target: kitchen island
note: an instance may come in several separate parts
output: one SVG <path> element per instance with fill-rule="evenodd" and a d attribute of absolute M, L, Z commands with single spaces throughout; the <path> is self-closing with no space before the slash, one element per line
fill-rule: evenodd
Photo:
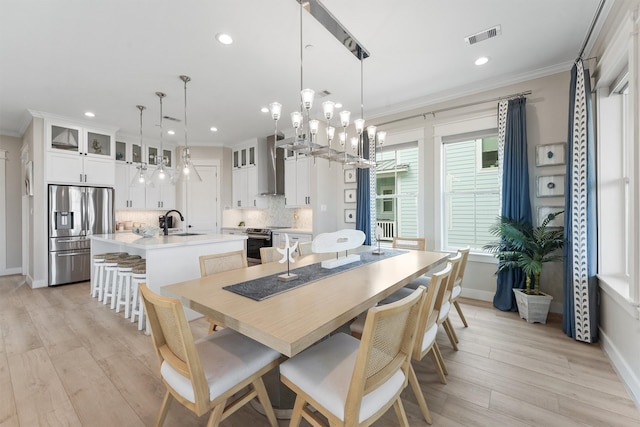
<path fill-rule="evenodd" d="M 165 285 L 181 282 L 200 277 L 199 256 L 239 250 L 245 250 L 247 235 L 215 234 L 206 234 L 185 236 L 171 235 L 166 236 L 144 237 L 131 233 L 91 235 L 91 255 L 108 252 L 127 252 L 133 255 L 139 255 L 146 259 L 147 286 L 156 293 L 160 293 L 160 288 Z M 191 320 L 202 315 L 186 308 L 187 317 Z"/>

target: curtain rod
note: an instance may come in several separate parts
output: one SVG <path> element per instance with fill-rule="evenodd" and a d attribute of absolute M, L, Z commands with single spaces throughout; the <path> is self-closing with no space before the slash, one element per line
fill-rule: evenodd
<path fill-rule="evenodd" d="M 510 99 L 514 98 L 521 97 L 532 94 L 531 89 L 526 91 L 504 96 L 458 105 L 450 107 L 447 107 L 418 114 L 382 123 L 376 125 L 378 126 L 382 126 L 394 123 L 412 119 L 420 117 L 426 118 L 427 115 L 435 116 L 435 114 L 457 109 L 478 105 L 490 102 L 500 101 L 506 99 Z"/>
<path fill-rule="evenodd" d="M 581 59 L 583 55 L 590 38 L 591 38 L 593 32 L 596 24 L 603 9 L 605 4 L 606 0 L 600 0 L 600 2 L 591 23 L 577 58 L 575 62 Z"/>

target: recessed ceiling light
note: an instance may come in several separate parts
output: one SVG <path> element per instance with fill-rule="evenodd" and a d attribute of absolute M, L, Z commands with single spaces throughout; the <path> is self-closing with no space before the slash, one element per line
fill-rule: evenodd
<path fill-rule="evenodd" d="M 211 127 L 210 130 L 212 132 L 216 132 L 218 131 L 217 127 Z"/>
<path fill-rule="evenodd" d="M 339 103 L 335 103 L 334 107 L 337 108 L 342 108 L 343 106 L 342 104 L 338 102 Z"/>
<path fill-rule="evenodd" d="M 175 131 L 173 130 L 169 130 L 166 132 L 170 135 L 174 135 L 175 133 Z"/>
<path fill-rule="evenodd" d="M 259 110 L 263 113 L 267 113 L 269 112 L 269 108 L 265 107 L 261 107 L 261 110 Z"/>
<path fill-rule="evenodd" d="M 478 66 L 486 64 L 489 60 L 489 58 L 485 57 L 480 57 L 475 61 L 475 65 L 479 65 Z"/>
<path fill-rule="evenodd" d="M 227 45 L 229 45 L 233 43 L 233 40 L 231 36 L 227 34 L 223 33 L 219 33 L 214 37 L 221 43 Z"/>
<path fill-rule="evenodd" d="M 83 114 L 87 117 L 95 117 L 95 114 L 92 112 L 88 111 Z"/>

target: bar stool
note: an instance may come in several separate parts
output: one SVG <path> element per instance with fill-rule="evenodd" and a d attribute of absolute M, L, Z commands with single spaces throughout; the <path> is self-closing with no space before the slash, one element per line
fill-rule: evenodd
<path fill-rule="evenodd" d="M 144 258 L 135 260 L 118 263 L 117 276 L 117 291 L 115 301 L 115 307 L 116 313 L 119 313 L 121 305 L 124 307 L 124 317 L 128 319 L 130 315 L 131 303 L 132 270 L 132 268 L 141 263 L 145 263 Z M 113 309 L 113 302 L 112 307 Z"/>
<path fill-rule="evenodd" d="M 100 270 L 100 277 L 97 283 L 98 301 L 104 302 L 104 296 L 107 290 L 108 286 L 110 282 L 110 275 L 113 268 L 117 266 L 117 262 L 120 257 L 128 256 L 128 253 L 115 253 L 110 255 L 105 256 L 102 263 L 99 266 Z"/>
<path fill-rule="evenodd" d="M 122 262 L 139 260 L 141 257 L 137 255 L 127 255 L 114 258 L 107 257 L 105 260 L 105 277 L 103 299 L 102 301 L 105 306 L 109 301 L 109 297 L 111 300 L 110 308 L 115 309 L 115 299 L 117 290 L 118 276 L 118 265 Z"/>
<path fill-rule="evenodd" d="M 139 263 L 132 268 L 131 285 L 133 292 L 131 314 L 131 322 L 134 323 L 137 315 L 138 318 L 138 330 L 146 329 L 146 317 L 144 311 L 144 307 L 141 294 L 139 291 L 139 285 L 142 283 L 146 283 L 146 262 L 144 261 Z"/>
<path fill-rule="evenodd" d="M 90 296 L 95 298 L 102 291 L 104 275 L 104 261 L 107 256 L 122 255 L 127 255 L 127 252 L 110 252 L 106 253 L 96 254 L 93 257 L 93 268 L 94 266 L 93 278 L 90 284 Z M 101 298 L 100 296 L 99 300 L 100 302 Z"/>

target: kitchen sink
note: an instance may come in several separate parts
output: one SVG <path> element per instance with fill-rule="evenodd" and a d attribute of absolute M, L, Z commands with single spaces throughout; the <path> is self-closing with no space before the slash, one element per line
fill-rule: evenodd
<path fill-rule="evenodd" d="M 201 233 L 191 233 L 188 232 L 184 233 L 180 233 L 170 234 L 170 236 L 194 236 L 203 234 Z"/>

